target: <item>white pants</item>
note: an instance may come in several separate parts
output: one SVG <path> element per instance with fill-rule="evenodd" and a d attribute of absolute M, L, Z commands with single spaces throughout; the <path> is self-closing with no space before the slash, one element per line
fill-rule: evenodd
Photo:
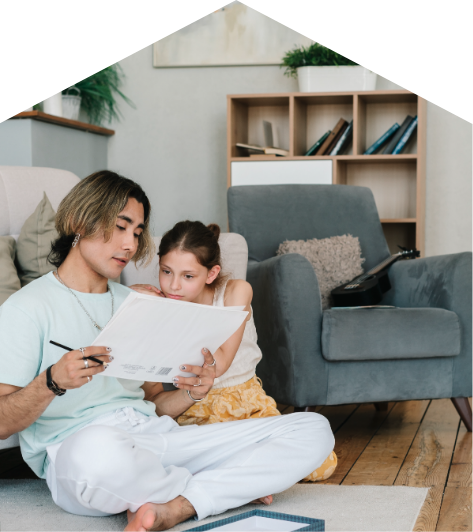
<path fill-rule="evenodd" d="M 303 478 L 321 465 L 333 449 L 334 438 L 327 419 L 317 413 L 298 413 L 261 419 L 253 419 L 201 426 L 180 426 L 168 416 L 148 417 L 130 408 L 124 408 L 99 418 L 62 442 L 47 449 L 50 463 L 47 472 L 47 482 L 55 503 L 68 512 L 81 515 L 100 516 L 119 513 L 129 509 L 134 512 L 146 502 L 165 503 L 181 495 L 194 506 L 199 520 L 245 504 L 255 499 L 285 490 Z"/>

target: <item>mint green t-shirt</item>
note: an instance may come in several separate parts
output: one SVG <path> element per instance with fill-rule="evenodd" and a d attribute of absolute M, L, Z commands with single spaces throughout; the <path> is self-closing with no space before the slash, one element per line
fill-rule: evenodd
<path fill-rule="evenodd" d="M 30 283 L 14 294 L 0 307 L 0 383 L 23 387 L 27 385 L 38 375 L 60 359 L 67 351 L 48 343 L 52 340 L 74 349 L 90 346 L 99 333 L 71 293 L 50 273 Z M 20 433 L 20 444 L 23 457 L 34 472 L 41 478 L 45 478 L 46 446 L 60 442 L 86 425 L 97 417 L 120 408 L 130 406 L 147 415 L 156 415 L 154 403 L 144 401 L 144 392 L 141 388 L 143 382 L 106 377 L 101 374 L 93 377 L 92 381 L 77 389 L 68 390 L 65 395 L 56 397 L 34 423 Z M 111 317 L 111 296 L 109 292 L 103 294 L 75 293 L 92 317 L 100 326 L 104 327 Z M 130 292 L 130 289 L 114 282 L 109 282 L 115 298 L 115 312 Z"/>

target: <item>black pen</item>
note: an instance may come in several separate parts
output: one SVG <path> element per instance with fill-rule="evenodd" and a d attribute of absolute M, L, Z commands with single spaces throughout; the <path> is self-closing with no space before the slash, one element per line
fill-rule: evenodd
<path fill-rule="evenodd" d="M 73 349 L 64 345 L 61 344 L 54 341 L 50 340 L 50 343 L 57 346 L 62 348 L 68 351 L 73 351 Z M 84 357 L 84 359 L 89 359 L 98 363 L 102 365 L 105 363 L 99 359 L 94 357 L 95 356 L 86 356 L 88 357 Z"/>

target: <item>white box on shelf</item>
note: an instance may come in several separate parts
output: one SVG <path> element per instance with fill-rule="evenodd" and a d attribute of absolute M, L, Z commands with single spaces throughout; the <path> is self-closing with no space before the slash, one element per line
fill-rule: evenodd
<path fill-rule="evenodd" d="M 296 184 L 332 184 L 332 160 L 290 161 L 274 160 L 276 161 L 253 161 L 231 162 L 231 186 L 251 185 Z"/>

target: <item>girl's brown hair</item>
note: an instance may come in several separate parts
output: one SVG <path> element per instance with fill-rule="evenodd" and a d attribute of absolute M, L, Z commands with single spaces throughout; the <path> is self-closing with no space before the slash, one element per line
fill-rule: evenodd
<path fill-rule="evenodd" d="M 175 249 L 186 252 L 192 253 L 200 264 L 209 270 L 216 266 L 222 266 L 221 261 L 221 253 L 218 241 L 220 233 L 220 227 L 216 224 L 210 224 L 206 227 L 201 221 L 191 221 L 187 220 L 178 223 L 170 230 L 165 233 L 161 240 L 158 253 L 160 259 Z M 220 271 L 217 278 L 209 285 L 218 289 L 225 281 L 227 277 Z"/>
<path fill-rule="evenodd" d="M 51 245 L 51 251 L 48 256 L 48 261 L 58 268 L 63 263 L 69 252 L 76 233 L 80 233 L 81 238 L 94 237 L 103 232 L 105 241 L 109 241 L 114 230 L 118 214 L 125 208 L 129 198 L 133 198 L 143 205 L 144 211 L 144 228 L 139 238 L 137 251 L 132 259 L 135 264 L 140 261 L 146 265 L 150 262 L 155 251 L 154 243 L 149 230 L 151 206 L 146 194 L 138 184 L 129 179 L 107 170 L 103 170 L 94 173 L 77 183 L 59 205 L 55 220 L 55 225 L 59 236 Z"/>

